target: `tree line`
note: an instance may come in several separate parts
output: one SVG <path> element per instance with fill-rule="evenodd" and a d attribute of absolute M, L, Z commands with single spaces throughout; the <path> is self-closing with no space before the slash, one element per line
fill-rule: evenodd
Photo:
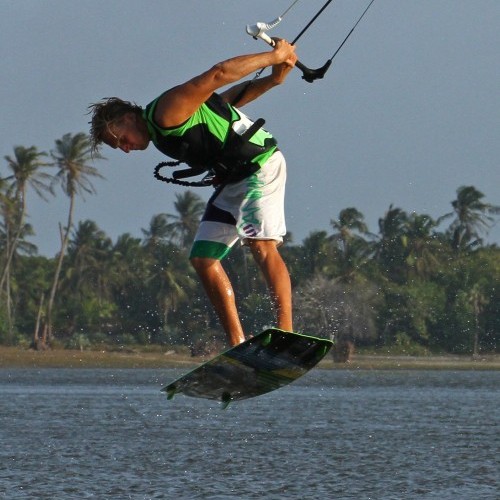
<path fill-rule="evenodd" d="M 65 134 L 48 153 L 34 147 L 14 146 L 13 156 L 7 154 L 0 180 L 1 225 L 0 230 L 0 343 L 45 348 L 58 345 L 73 348 L 144 346 L 184 346 L 194 354 L 221 348 L 223 333 L 188 261 L 189 248 L 206 203 L 190 189 L 176 196 L 175 213 L 155 214 L 139 238 L 126 233 L 113 240 L 92 220 L 74 222 L 74 208 L 79 195 L 96 193 L 91 180 L 101 177 L 94 163 L 103 158 L 92 153 L 89 137 L 85 133 Z M 315 230 L 298 245 L 289 233 L 282 252 L 292 275 L 296 330 L 349 343 L 417 354 L 427 352 L 479 353 L 498 352 L 497 340 L 500 329 L 500 249 L 482 240 L 500 212 L 500 207 L 486 202 L 483 194 L 473 186 L 460 186 L 448 212 L 437 219 L 390 205 L 379 220 L 376 233 L 369 230 L 362 213 L 352 206 L 342 210 L 326 230 Z M 242 321 L 247 332 L 257 332 L 274 322 L 264 282 L 244 247 L 235 248 L 224 265 L 234 282 Z M 30 189 L 47 200 L 61 192 L 69 199 L 66 223 L 60 226 L 60 250 L 54 258 L 40 256 L 30 240 L 35 230 L 26 221 L 29 208 L 25 197 Z"/>

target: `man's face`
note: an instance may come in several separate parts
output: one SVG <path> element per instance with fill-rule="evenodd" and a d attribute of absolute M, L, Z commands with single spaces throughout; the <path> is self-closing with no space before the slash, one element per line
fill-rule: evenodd
<path fill-rule="evenodd" d="M 150 138 L 145 124 L 135 113 L 127 113 L 124 117 L 116 122 L 109 125 L 107 130 L 103 135 L 103 142 L 115 149 L 120 149 L 126 153 L 136 150 L 144 150 L 149 146 Z"/>

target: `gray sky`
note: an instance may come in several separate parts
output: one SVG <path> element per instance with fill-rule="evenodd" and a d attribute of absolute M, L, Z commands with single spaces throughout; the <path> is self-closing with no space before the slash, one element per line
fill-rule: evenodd
<path fill-rule="evenodd" d="M 343 208 L 354 206 L 363 213 L 372 233 L 378 231 L 377 221 L 392 203 L 408 212 L 427 213 L 435 218 L 451 211 L 458 187 L 471 184 L 484 193 L 489 203 L 500 204 L 500 59 L 500 0 L 376 0 L 334 61 L 324 80 L 306 84 L 295 69 L 284 84 L 245 108 L 247 115 L 266 118 L 266 128 L 276 136 L 288 162 L 287 225 L 298 244 L 313 230 L 331 230 L 330 223 Z M 64 133 L 88 132 L 86 107 L 101 98 L 114 95 L 145 105 L 167 88 L 184 81 L 222 60 L 238 54 L 267 50 L 263 42 L 254 40 L 245 33 L 246 24 L 273 20 L 291 4 L 291 0 L 252 0 L 150 0 L 142 2 L 127 0 L 0 0 L 0 34 L 1 176 L 8 174 L 3 156 L 12 155 L 15 144 L 49 151 Z M 113 239 L 126 232 L 139 237 L 153 215 L 164 212 L 174 213 L 175 194 L 186 189 L 157 182 L 153 177 L 154 166 L 165 159 L 152 145 L 147 151 L 126 155 L 118 151 L 102 150 L 108 160 L 97 164 L 106 180 L 95 180 L 96 194 L 77 201 L 76 220 L 94 220 Z M 331 55 L 367 5 L 369 0 L 335 0 L 298 43 L 299 59 L 309 67 L 320 67 Z M 58 224 L 66 221 L 68 199 L 61 193 L 47 204 L 30 192 L 28 200 L 29 221 L 38 233 L 34 240 L 42 254 L 53 256 L 59 247 Z M 292 40 L 325 0 L 301 0 L 270 34 Z M 486 241 L 500 243 L 500 224 L 495 225 Z M 206 200 L 212 188 L 192 188 Z"/>

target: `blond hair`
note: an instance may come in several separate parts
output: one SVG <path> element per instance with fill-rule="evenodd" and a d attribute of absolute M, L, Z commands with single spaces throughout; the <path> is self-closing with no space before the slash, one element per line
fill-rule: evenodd
<path fill-rule="evenodd" d="M 109 128 L 110 124 L 119 122 L 124 115 L 131 112 L 142 116 L 143 109 L 136 104 L 116 97 L 103 98 L 103 99 L 97 103 L 90 104 L 88 108 L 91 115 L 90 128 L 90 135 L 92 152 L 97 154 L 99 147 L 103 141 L 103 135 Z"/>

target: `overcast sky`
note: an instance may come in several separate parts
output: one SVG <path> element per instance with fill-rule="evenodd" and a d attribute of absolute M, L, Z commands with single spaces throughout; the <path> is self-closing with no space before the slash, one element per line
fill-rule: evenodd
<path fill-rule="evenodd" d="M 372 233 L 390 204 L 406 210 L 438 217 L 449 212 L 458 187 L 471 184 L 485 194 L 485 201 L 500 205 L 500 0 L 376 0 L 335 60 L 325 78 L 310 84 L 303 81 L 299 70 L 293 70 L 285 84 L 245 108 L 247 115 L 266 118 L 266 128 L 276 136 L 288 162 L 287 225 L 298 244 L 313 230 L 331 230 L 330 223 L 343 208 L 355 207 L 363 213 Z M 291 4 L 292 0 L 151 0 L 140 2 L 129 0 L 0 0 L 1 130 L 0 145 L 2 177 L 8 173 L 3 156 L 12 155 L 15 144 L 47 151 L 66 133 L 88 132 L 87 105 L 106 96 L 117 96 L 145 105 L 166 89 L 184 81 L 222 60 L 238 54 L 267 50 L 264 43 L 246 35 L 245 24 L 273 20 Z M 147 151 L 128 154 L 103 149 L 107 161 L 95 163 L 107 180 L 95 180 L 96 194 L 77 199 L 76 221 L 91 219 L 113 239 L 126 232 L 138 237 L 156 213 L 174 213 L 175 194 L 186 189 L 155 181 L 152 169 L 165 158 L 151 146 Z M 331 56 L 370 1 L 366 0 L 335 0 L 298 43 L 299 59 L 309 67 L 319 67 Z M 52 257 L 59 248 L 58 224 L 66 221 L 68 200 L 61 192 L 47 204 L 31 192 L 28 199 L 29 220 L 37 234 L 33 240 L 41 253 Z M 325 0 L 301 0 L 270 34 L 292 40 L 323 4 Z M 500 225 L 496 224 L 485 241 L 500 243 Z M 206 200 L 212 188 L 192 188 Z"/>

